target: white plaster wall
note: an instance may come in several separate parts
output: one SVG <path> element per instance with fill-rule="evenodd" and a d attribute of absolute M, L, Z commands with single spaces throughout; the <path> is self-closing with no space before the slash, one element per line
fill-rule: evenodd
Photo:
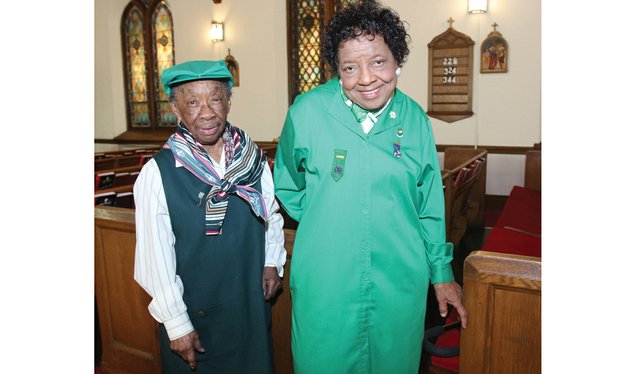
<path fill-rule="evenodd" d="M 541 6 L 539 0 L 489 0 L 488 14 L 472 15 L 467 13 L 467 0 L 383 0 L 384 4 L 394 8 L 408 24 L 412 40 L 410 55 L 398 83 L 398 87 L 427 109 L 428 71 L 428 42 L 448 28 L 447 18 L 453 17 L 455 29 L 468 35 L 475 41 L 474 50 L 473 117 L 451 123 L 431 118 L 437 144 L 513 146 L 530 146 L 541 140 Z M 224 59 L 229 47 L 240 66 L 240 87 L 234 86 L 230 122 L 246 130 L 254 140 L 271 140 L 279 135 L 288 105 L 287 71 L 286 2 L 282 0 L 224 0 L 219 4 L 204 0 L 168 0 L 173 16 L 176 63 L 197 59 Z M 95 0 L 95 138 L 110 139 L 126 131 L 126 122 L 120 28 L 120 18 L 128 0 Z M 487 194 L 507 195 L 514 184 L 523 184 L 523 156 L 505 155 L 490 155 L 488 161 Z M 508 74 L 479 74 L 480 44 L 492 30 L 494 21 L 509 45 Z M 225 42 L 213 43 L 208 38 L 209 25 L 213 19 L 225 23 Z"/>
<path fill-rule="evenodd" d="M 525 170 L 525 155 L 493 154 L 489 154 L 487 161 L 486 195 L 494 195 L 507 196 L 515 185 L 520 186 L 524 186 Z"/>
<path fill-rule="evenodd" d="M 539 0 L 489 0 L 488 13 L 479 15 L 467 14 L 467 0 L 384 0 L 383 3 L 395 9 L 403 19 L 409 23 L 409 32 L 412 38 L 409 57 L 399 81 L 399 88 L 416 100 L 424 109 L 428 108 L 428 42 L 448 28 L 447 20 L 451 17 L 455 20 L 452 28 L 469 36 L 474 42 L 473 106 L 474 116 L 451 124 L 431 117 L 437 144 L 515 146 L 530 146 L 540 141 L 541 61 L 541 6 Z M 497 29 L 507 41 L 509 49 L 508 60 L 508 73 L 480 74 L 480 45 L 491 31 L 494 21 L 499 25 Z"/>
<path fill-rule="evenodd" d="M 384 0 L 384 4 L 393 7 L 410 26 L 409 31 L 412 37 L 411 54 L 400 78 L 399 87 L 426 108 L 428 79 L 428 42 L 447 29 L 449 16 L 455 19 L 454 28 L 468 35 L 475 41 L 474 56 L 473 117 L 450 124 L 431 118 L 437 143 L 466 145 L 529 146 L 540 140 L 540 35 L 541 13 L 539 0 L 489 0 L 489 12 L 482 15 L 471 15 L 466 12 L 467 0 Z M 271 140 L 279 135 L 288 105 L 287 96 L 286 8 L 284 0 L 225 0 L 218 4 L 205 0 L 168 0 L 173 14 L 176 61 L 224 58 L 229 47 L 240 66 L 240 87 L 233 88 L 233 105 L 230 116 L 231 122 L 245 129 L 255 140 Z M 95 138 L 111 139 L 126 130 L 123 84 L 120 27 L 120 17 L 128 0 L 95 0 Z M 493 21 L 499 24 L 498 31 L 502 33 L 509 46 L 509 71 L 505 74 L 479 74 L 479 45 L 492 29 Z M 225 42 L 213 43 L 208 39 L 208 29 L 212 19 L 225 22 Z"/>
<path fill-rule="evenodd" d="M 220 5 L 206 0 L 168 0 L 173 16 L 175 52 L 176 63 L 197 59 L 222 59 L 228 54 L 228 47 L 240 66 L 240 86 L 233 88 L 232 106 L 229 121 L 244 129 L 256 140 L 271 140 L 279 135 L 287 107 L 286 6 L 283 0 L 251 1 L 223 1 Z M 95 0 L 95 138 L 110 139 L 126 131 L 125 101 L 123 91 L 122 52 L 120 29 L 120 18 L 128 0 Z M 213 43 L 208 37 L 210 23 L 213 19 L 225 23 L 225 42 Z"/>

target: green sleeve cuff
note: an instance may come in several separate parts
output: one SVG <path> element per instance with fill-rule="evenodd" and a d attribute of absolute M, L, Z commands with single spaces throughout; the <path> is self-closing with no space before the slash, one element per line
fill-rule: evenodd
<path fill-rule="evenodd" d="M 430 274 L 431 284 L 435 284 L 454 281 L 454 277 L 451 266 L 450 264 L 445 264 L 441 265 L 435 265 L 430 267 Z"/>

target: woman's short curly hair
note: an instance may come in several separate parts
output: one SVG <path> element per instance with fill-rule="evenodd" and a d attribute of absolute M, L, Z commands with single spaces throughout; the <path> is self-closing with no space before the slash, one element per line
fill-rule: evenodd
<path fill-rule="evenodd" d="M 342 43 L 348 40 L 354 39 L 362 35 L 382 36 L 385 42 L 399 65 L 404 63 L 409 53 L 409 46 L 410 37 L 406 32 L 404 23 L 396 12 L 390 8 L 383 6 L 374 0 L 364 0 L 364 2 L 349 6 L 334 15 L 323 33 L 321 50 L 323 58 L 327 61 L 333 73 L 337 74 L 338 64 L 338 51 Z"/>

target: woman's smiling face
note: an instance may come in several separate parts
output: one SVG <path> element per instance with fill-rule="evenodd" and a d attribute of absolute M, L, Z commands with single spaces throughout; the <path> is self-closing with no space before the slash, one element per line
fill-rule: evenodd
<path fill-rule="evenodd" d="M 348 98 L 366 110 L 372 110 L 380 108 L 391 98 L 396 87 L 397 79 L 396 71 L 398 67 L 396 61 L 389 48 L 381 36 L 362 35 L 354 39 L 343 42 L 338 52 L 338 70 L 342 85 L 343 91 Z"/>
<path fill-rule="evenodd" d="M 186 83 L 176 88 L 174 95 L 175 99 L 172 103 L 172 108 L 178 119 L 182 120 L 185 125 L 196 141 L 205 146 L 211 146 L 221 142 L 221 137 L 224 130 L 230 107 L 230 100 L 227 96 L 224 83 L 213 80 L 201 80 L 192 82 Z"/>

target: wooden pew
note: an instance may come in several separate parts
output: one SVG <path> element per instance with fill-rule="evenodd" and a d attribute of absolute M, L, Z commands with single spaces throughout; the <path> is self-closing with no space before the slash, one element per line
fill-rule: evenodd
<path fill-rule="evenodd" d="M 541 187 L 541 150 L 531 150 L 526 153 L 525 180 L 525 187 L 517 186 L 513 187 L 495 225 L 482 246 L 482 250 L 487 251 L 541 257 L 541 204 L 542 200 Z"/>
<path fill-rule="evenodd" d="M 540 339 L 541 324 L 540 317 L 541 277 L 540 206 L 540 147 L 526 153 L 526 187 L 514 187 L 495 226 L 479 251 L 472 252 L 465 260 L 464 268 L 463 301 L 469 313 L 468 328 L 440 337 L 438 347 L 460 345 L 460 354 L 458 360 L 435 358 L 432 373 L 456 372 L 463 373 L 539 373 L 541 364 Z M 442 371 L 442 367 L 451 370 Z"/>
<path fill-rule="evenodd" d="M 106 373 L 148 374 L 161 373 L 159 347 L 157 337 L 157 323 L 148 312 L 147 307 L 151 300 L 150 296 L 133 280 L 135 245 L 135 214 L 133 210 L 112 207 L 96 206 L 95 211 L 95 296 L 97 303 L 102 348 L 101 357 L 101 368 Z"/>
<path fill-rule="evenodd" d="M 290 282 L 289 265 L 292 257 L 294 240 L 295 240 L 296 230 L 284 229 L 285 238 L 285 242 L 284 246 L 287 252 L 287 257 L 284 275 L 282 282 L 282 290 L 275 299 L 272 305 L 272 329 L 275 369 L 275 374 L 293 374 L 293 366 L 291 346 L 291 340 L 292 308 L 290 292 Z"/>
<path fill-rule="evenodd" d="M 101 191 L 108 188 L 122 186 L 134 183 L 143 165 L 134 165 L 134 166 L 115 168 L 95 171 L 95 191 Z"/>
<path fill-rule="evenodd" d="M 273 141 L 256 141 L 255 143 L 258 145 L 269 158 L 271 161 L 275 160 L 275 158 L 277 147 L 277 142 Z"/>
<path fill-rule="evenodd" d="M 146 309 L 152 298 L 133 280 L 135 248 L 135 210 L 103 206 L 95 206 L 95 294 L 101 334 L 102 350 L 102 368 L 106 373 L 141 374 L 160 373 L 160 359 L 157 324 Z M 287 374 L 293 372 L 292 357 L 290 345 L 291 333 L 291 307 L 288 271 L 285 269 L 282 291 L 272 303 L 272 329 L 276 374 Z M 285 229 L 285 247 L 287 251 L 287 264 L 292 254 L 295 231 Z"/>
<path fill-rule="evenodd" d="M 444 187 L 444 196 L 446 223 L 446 236 L 449 241 L 456 244 L 461 240 L 470 225 L 482 226 L 484 222 L 484 217 L 486 186 L 487 151 L 483 149 L 449 147 L 444 150 L 444 170 L 442 170 L 442 179 Z"/>
<path fill-rule="evenodd" d="M 95 192 L 94 201 L 95 206 L 109 206 L 134 209 L 135 207 L 133 199 L 133 184 L 128 184 L 109 188 Z"/>
<path fill-rule="evenodd" d="M 525 177 L 524 186 L 527 188 L 533 189 L 541 192 L 541 150 L 531 150 L 526 152 L 526 156 Z"/>
<path fill-rule="evenodd" d="M 459 370 L 459 374 L 472 374 L 513 373 L 518 374 L 541 373 L 541 258 L 480 251 L 475 251 L 466 258 L 464 268 L 464 305 L 468 311 L 468 329 L 461 329 Z"/>
<path fill-rule="evenodd" d="M 108 169 L 112 169 L 138 165 L 143 165 L 162 147 L 155 147 L 151 148 L 145 148 L 129 150 L 124 150 L 101 153 L 95 153 L 94 162 L 94 170 L 99 171 Z"/>

